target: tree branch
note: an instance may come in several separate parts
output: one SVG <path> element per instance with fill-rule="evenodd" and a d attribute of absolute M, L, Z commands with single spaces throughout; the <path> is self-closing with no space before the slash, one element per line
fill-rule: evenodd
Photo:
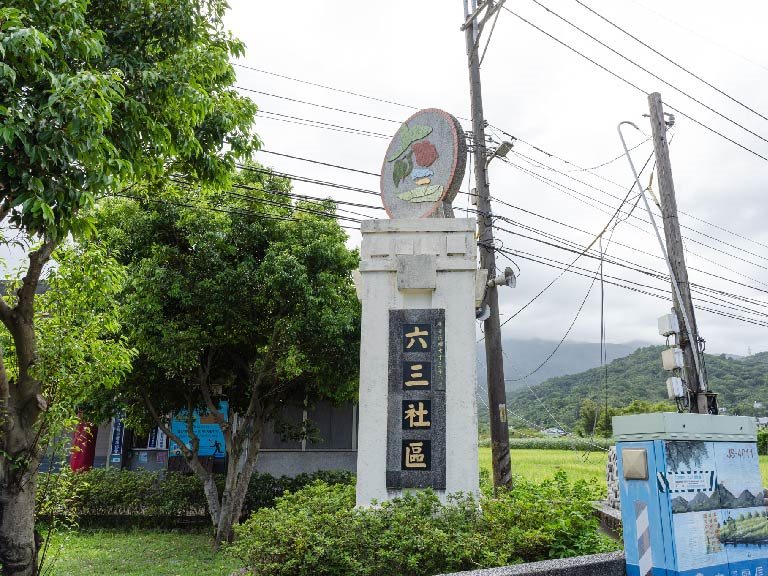
<path fill-rule="evenodd" d="M 177 444 L 182 452 L 189 461 L 194 457 L 191 451 L 180 439 L 164 421 L 160 416 L 148 396 L 144 396 L 143 399 L 145 404 L 153 419 L 161 430 L 171 439 Z"/>
<path fill-rule="evenodd" d="M 256 378 L 252 379 L 251 396 L 246 414 L 246 418 L 250 418 L 254 416 L 258 402 L 258 390 L 265 376 L 269 371 L 269 367 L 272 361 L 276 347 L 276 342 L 278 338 L 279 322 L 276 320 L 270 340 L 269 347 L 260 368 Z"/>
<path fill-rule="evenodd" d="M 158 425 L 165 434 L 174 441 L 181 451 L 188 465 L 196 474 L 203 481 L 210 512 L 214 524 L 217 524 L 220 514 L 220 506 L 218 500 L 218 495 L 216 492 L 215 499 L 213 493 L 216 489 L 212 474 L 207 471 L 200 460 L 197 454 L 197 446 L 194 451 L 189 448 L 181 440 L 163 420 L 158 413 L 148 396 L 143 396 L 144 402 L 153 418 Z"/>
<path fill-rule="evenodd" d="M 187 408 L 186 423 L 191 445 L 191 449 L 197 458 L 199 451 L 199 439 L 194 432 L 194 415 L 193 404 L 191 399 L 191 395 L 187 394 L 186 396 L 187 402 Z"/>
<path fill-rule="evenodd" d="M 222 413 L 217 407 L 213 401 L 209 381 L 213 352 L 209 352 L 206 359 L 205 366 L 198 366 L 198 377 L 201 390 L 204 400 L 209 411 L 214 417 L 218 424 L 224 431 L 228 424 Z"/>
<path fill-rule="evenodd" d="M 231 425 L 218 408 L 213 401 L 208 379 L 207 375 L 210 374 L 210 357 L 209 355 L 208 367 L 205 373 L 205 377 L 203 377 L 203 370 L 200 371 L 200 386 L 203 398 L 209 411 L 213 416 L 223 433 L 225 441 L 225 446 L 230 450 L 232 445 L 232 429 Z"/>
<path fill-rule="evenodd" d="M 29 254 L 30 263 L 25 276 L 24 275 L 22 286 L 18 291 L 19 299 L 16 308 L 25 320 L 32 323 L 33 305 L 36 292 L 43 267 L 48 262 L 53 251 L 60 241 L 49 238 L 45 239 L 42 245 L 36 250 Z"/>

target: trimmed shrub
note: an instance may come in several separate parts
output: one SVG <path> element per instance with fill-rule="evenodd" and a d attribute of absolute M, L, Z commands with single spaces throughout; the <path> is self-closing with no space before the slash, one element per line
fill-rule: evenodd
<path fill-rule="evenodd" d="M 493 495 L 489 490 L 477 499 L 470 496 L 454 496 L 444 503 L 430 490 L 414 492 L 371 508 L 355 508 L 355 490 L 351 485 L 333 485 L 317 482 L 294 493 L 287 493 L 277 499 L 274 507 L 257 510 L 247 521 L 236 527 L 237 540 L 226 551 L 244 562 L 253 576 L 287 576 L 306 575 L 331 576 L 403 576 L 441 573 L 613 550 L 619 546 L 599 534 L 597 520 L 592 513 L 591 502 L 597 496 L 585 482 L 569 483 L 564 473 L 558 473 L 553 480 L 538 484 L 516 477 L 513 488 Z"/>
<path fill-rule="evenodd" d="M 175 472 L 123 471 L 112 469 L 93 469 L 87 472 L 73 473 L 67 470 L 57 473 L 40 473 L 38 480 L 37 501 L 38 519 L 45 522 L 79 522 L 80 525 L 105 526 L 128 524 L 155 527 L 176 527 L 180 524 L 204 524 L 209 522 L 206 503 L 201 483 L 196 476 Z M 345 471 L 322 471 L 312 474 L 302 474 L 294 478 L 283 477 L 277 478 L 267 474 L 254 474 L 250 482 L 243 509 L 244 518 L 257 509 L 272 505 L 277 497 L 288 491 L 295 491 L 315 481 L 321 480 L 331 484 L 354 484 L 354 475 Z M 215 478 L 221 492 L 224 482 L 223 475 Z"/>
<path fill-rule="evenodd" d="M 563 436 L 561 437 L 543 437 L 521 438 L 510 438 L 510 449 L 528 449 L 551 450 L 567 450 L 592 451 L 596 452 L 607 451 L 607 449 L 616 443 L 610 438 L 591 438 L 571 436 Z"/>

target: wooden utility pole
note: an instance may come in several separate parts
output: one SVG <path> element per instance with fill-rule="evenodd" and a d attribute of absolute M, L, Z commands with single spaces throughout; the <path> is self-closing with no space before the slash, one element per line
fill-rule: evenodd
<path fill-rule="evenodd" d="M 481 268 L 488 270 L 488 280 L 495 278 L 496 270 L 490 196 L 487 172 L 487 165 L 489 157 L 486 153 L 485 132 L 477 38 L 479 33 L 477 1 L 473 0 L 473 10 L 469 9 L 469 0 L 464 0 L 465 20 L 464 27 L 468 60 L 470 87 L 474 165 L 477 200 L 478 226 Z M 509 431 L 506 406 L 505 385 L 497 287 L 490 282 L 486 292 L 486 303 L 489 307 L 490 315 L 484 322 L 488 397 L 494 486 L 499 487 L 511 485 L 511 465 L 509 447 Z M 494 2 L 486 0 L 486 10 L 492 10 Z"/>
<path fill-rule="evenodd" d="M 653 93 L 648 96 L 650 116 L 657 170 L 664 230 L 669 262 L 679 289 L 680 302 L 673 287 L 673 300 L 680 330 L 679 345 L 683 352 L 685 365 L 686 385 L 689 392 L 690 412 L 709 413 L 712 407 L 708 406 L 707 393 L 707 383 L 702 369 L 698 346 L 698 332 L 691 295 L 678 217 L 674 186 L 666 134 L 667 128 L 660 93 Z M 687 322 L 683 312 L 684 308 Z"/>

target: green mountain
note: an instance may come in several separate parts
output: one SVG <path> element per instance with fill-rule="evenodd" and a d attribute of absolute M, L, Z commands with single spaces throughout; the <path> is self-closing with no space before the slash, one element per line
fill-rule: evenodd
<path fill-rule="evenodd" d="M 627 356 L 614 360 L 608 364 L 607 387 L 604 378 L 604 370 L 598 367 L 576 374 L 551 378 L 533 387 L 533 391 L 527 389 L 508 392 L 508 405 L 511 411 L 543 428 L 557 426 L 557 421 L 570 430 L 578 420 L 580 406 L 584 400 L 590 399 L 602 405 L 607 391 L 609 405 L 613 407 L 624 407 L 634 400 L 657 402 L 666 400 L 666 378 L 670 375 L 662 369 L 661 358 L 662 346 L 649 346 L 638 349 Z M 719 405 L 731 414 L 768 416 L 768 351 L 747 357 L 741 358 L 728 357 L 724 354 L 717 356 L 705 354 L 705 362 L 711 391 L 719 393 Z M 521 420 L 510 418 L 510 424 L 518 427 L 523 425 Z M 754 402 L 763 402 L 766 408 L 754 409 Z"/>
<path fill-rule="evenodd" d="M 503 359 L 505 376 L 508 380 L 506 388 L 508 392 L 523 388 L 527 388 L 526 384 L 534 386 L 548 379 L 569 374 L 576 374 L 600 365 L 600 344 L 595 342 L 583 342 L 569 341 L 563 342 L 552 357 L 547 360 L 559 343 L 554 341 L 535 339 L 508 339 L 502 341 L 504 353 Z M 617 343 L 606 343 L 606 355 L 609 362 L 629 354 L 648 343 L 638 342 Z M 477 344 L 477 369 L 478 387 L 485 390 L 486 374 L 484 342 Z M 523 382 L 521 377 L 534 372 Z"/>

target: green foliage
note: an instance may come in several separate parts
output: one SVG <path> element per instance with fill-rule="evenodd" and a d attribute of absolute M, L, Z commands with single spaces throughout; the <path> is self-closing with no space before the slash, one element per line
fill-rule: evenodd
<path fill-rule="evenodd" d="M 757 449 L 759 455 L 768 455 L 768 430 L 759 430 L 757 434 Z"/>
<path fill-rule="evenodd" d="M 37 296 L 35 325 L 38 359 L 32 372 L 42 383 L 43 396 L 54 400 L 45 412 L 40 440 L 49 451 L 61 448 L 48 444 L 64 429 L 76 425 L 78 410 L 89 410 L 95 397 L 109 396 L 129 371 L 134 353 L 120 334 L 120 316 L 115 296 L 123 287 L 125 276 L 123 267 L 107 254 L 104 248 L 95 244 L 68 244 L 61 245 L 53 254 L 52 264 L 45 276 L 46 291 Z M 0 331 L 0 344 L 3 348 L 6 373 L 10 379 L 17 379 L 19 374 L 16 356 L 16 343 L 7 331 Z M 16 290 L 21 284 L 22 271 L 18 270 L 3 298 L 13 308 L 18 299 Z M 106 415 L 90 414 L 98 419 Z"/>
<path fill-rule="evenodd" d="M 77 236 L 93 230 L 80 211 L 91 206 L 99 193 L 136 178 L 156 179 L 166 173 L 185 174 L 195 179 L 219 183 L 227 181 L 236 157 L 247 157 L 258 142 L 249 132 L 256 107 L 230 87 L 236 79 L 228 58 L 243 55 L 244 46 L 224 31 L 222 20 L 226 2 L 123 0 L 7 0 L 0 10 L 0 184 L 3 212 L 11 209 L 11 221 L 27 232 L 61 239 L 70 231 Z"/>
<path fill-rule="evenodd" d="M 77 475 L 68 468 L 64 468 L 60 473 L 49 473 L 37 478 L 39 482 L 36 493 L 35 517 L 38 521 L 43 522 L 55 530 L 64 530 L 76 528 L 79 520 L 79 511 L 82 505 L 81 495 L 89 486 L 87 479 Z"/>
<path fill-rule="evenodd" d="M 662 369 L 661 358 L 662 346 L 652 346 L 639 349 L 627 356 L 615 360 L 608 365 L 608 387 L 609 405 L 616 414 L 622 414 L 635 401 L 648 402 L 642 407 L 654 410 L 667 402 L 666 379 L 669 374 Z M 768 394 L 768 353 L 762 353 L 739 359 L 732 359 L 725 356 L 704 355 L 711 389 L 719 393 L 719 405 L 727 408 L 729 414 L 757 415 L 753 405 L 755 400 L 762 401 Z M 552 378 L 534 387 L 537 395 L 544 400 L 551 414 L 568 429 L 575 429 L 580 424 L 580 409 L 585 399 L 592 399 L 596 406 L 603 403 L 605 387 L 603 369 L 595 368 L 578 374 Z M 545 428 L 553 425 L 553 419 L 543 411 L 531 392 L 526 389 L 509 394 L 508 403 L 524 418 Z M 666 404 L 666 411 L 677 411 L 671 404 Z M 594 416 L 589 422 L 589 427 L 583 429 L 591 431 Z"/>
<path fill-rule="evenodd" d="M 671 412 L 676 411 L 676 407 L 668 401 L 653 403 L 642 400 L 634 400 L 624 407 L 617 408 L 609 406 L 606 416 L 605 406 L 594 402 L 590 399 L 585 399 L 582 403 L 579 410 L 579 420 L 575 429 L 576 433 L 582 436 L 595 436 L 603 438 L 609 438 L 613 435 L 612 422 L 612 416 L 658 412 Z"/>
<path fill-rule="evenodd" d="M 609 438 L 586 438 L 571 436 L 562 436 L 560 437 L 539 437 L 517 438 L 510 438 L 510 449 L 516 450 L 521 449 L 552 450 L 572 450 L 580 452 L 604 452 L 615 443 Z"/>
<path fill-rule="evenodd" d="M 120 397 L 136 416 L 146 414 L 145 396 L 156 403 L 158 414 L 186 408 L 188 402 L 203 406 L 201 386 L 218 387 L 228 396 L 233 411 L 247 412 L 255 389 L 264 420 L 269 420 L 285 404 L 300 404 L 320 398 L 342 401 L 355 397 L 359 332 L 359 308 L 350 273 L 357 266 L 358 254 L 346 248 L 346 236 L 335 220 L 311 213 L 294 212 L 289 199 L 260 191 L 288 189 L 287 181 L 246 171 L 237 178 L 257 190 L 244 190 L 236 196 L 225 193 L 211 195 L 223 212 L 174 205 L 116 200 L 103 204 L 98 216 L 104 240 L 128 270 L 128 282 L 121 296 L 128 340 L 139 352 L 134 375 Z M 167 197 L 188 192 L 169 186 L 163 192 Z M 330 203 L 313 204 L 315 210 L 334 210 Z M 265 197 L 278 206 L 256 203 Z"/>
<path fill-rule="evenodd" d="M 370 508 L 355 508 L 355 492 L 352 486 L 315 483 L 295 493 L 286 494 L 277 500 L 274 507 L 259 510 L 236 529 L 238 538 L 228 549 L 228 553 L 240 558 L 255 576 L 289 576 L 304 574 L 335 576 L 351 575 L 402 576 L 432 574 L 604 551 L 615 547 L 599 536 L 591 505 L 594 494 L 585 482 L 569 483 L 563 473 L 539 485 L 516 477 L 514 487 L 495 496 L 485 493 L 479 499 L 458 495 L 443 504 L 432 491 L 418 491 Z"/>
<path fill-rule="evenodd" d="M 73 473 L 67 469 L 56 473 L 40 473 L 37 497 L 38 516 L 41 521 L 71 526 L 138 525 L 171 528 L 181 523 L 196 524 L 207 522 L 206 503 L 200 479 L 193 475 L 172 472 L 124 471 L 113 469 L 93 469 L 86 472 Z M 331 484 L 354 484 L 354 475 L 344 471 L 321 471 L 311 474 L 302 474 L 292 478 L 285 477 L 276 478 L 268 474 L 254 474 L 248 488 L 243 514 L 272 505 L 277 497 L 288 491 L 295 491 L 318 480 Z M 222 487 L 224 482 L 223 476 L 217 476 L 216 481 Z"/>

